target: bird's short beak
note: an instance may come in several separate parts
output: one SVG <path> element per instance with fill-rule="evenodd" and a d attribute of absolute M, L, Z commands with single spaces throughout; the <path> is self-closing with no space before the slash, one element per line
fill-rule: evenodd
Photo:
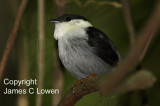
<path fill-rule="evenodd" d="M 56 19 L 52 19 L 48 22 L 55 23 L 60 22 Z"/>

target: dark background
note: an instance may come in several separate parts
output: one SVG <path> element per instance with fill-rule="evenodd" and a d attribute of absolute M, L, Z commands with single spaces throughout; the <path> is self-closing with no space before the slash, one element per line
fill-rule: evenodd
<path fill-rule="evenodd" d="M 34 79 L 38 77 L 37 58 L 38 44 L 37 19 L 38 15 L 37 8 L 37 0 L 29 0 L 25 11 L 21 21 L 17 36 L 7 62 L 4 73 L 3 78 L 16 79 L 30 79 L 30 78 Z M 117 47 L 123 59 L 126 55 L 130 49 L 130 45 L 129 36 L 125 22 L 123 13 L 122 8 L 117 8 L 112 5 L 108 4 L 101 5 L 97 3 L 99 2 L 106 1 L 112 2 L 116 2 L 121 3 L 120 0 L 96 0 L 98 2 L 90 3 L 85 7 L 83 5 L 89 0 L 78 0 L 82 3 L 82 7 L 76 2 L 74 0 L 70 0 L 66 5 L 66 13 L 78 14 L 83 16 L 87 18 L 94 26 L 104 32 L 110 37 Z M 55 41 L 53 37 L 54 29 L 54 25 L 48 22 L 50 19 L 55 18 L 55 14 L 56 10 L 54 0 L 45 0 L 45 40 L 44 46 L 45 58 L 44 87 L 42 87 L 46 89 L 53 88 L 53 81 L 54 62 Z M 160 94 L 160 55 L 160 36 L 156 36 L 152 42 L 142 62 L 142 68 L 150 71 L 156 76 L 157 80 L 155 84 L 150 88 L 145 91 L 146 96 L 147 100 L 147 104 L 151 106 L 159 106 Z M 0 59 L 1 59 L 7 40 L 12 29 L 13 25 L 18 9 L 21 0 L 0 0 Z M 147 20 L 151 15 L 158 1 L 159 0 L 130 0 L 129 2 L 135 30 L 137 35 L 142 28 Z M 128 97 L 124 94 L 118 94 L 107 97 L 102 97 L 99 93 L 95 92 L 85 96 L 75 105 L 78 106 L 116 106 L 124 106 L 125 103 Z M 19 87 L 8 86 L 4 86 L 3 79 L 0 84 L 0 106 L 18 106 L 19 95 L 4 95 L 3 92 L 6 88 L 17 88 Z M 64 87 L 63 94 L 65 94 L 73 85 L 76 79 L 71 76 L 67 71 L 64 71 Z M 137 90 L 133 92 L 130 96 L 129 102 L 130 106 L 142 106 L 142 99 Z M 29 106 L 35 106 L 36 100 L 37 95 L 24 95 L 25 99 Z M 51 106 L 52 100 L 52 94 L 48 95 L 43 95 L 42 106 Z"/>

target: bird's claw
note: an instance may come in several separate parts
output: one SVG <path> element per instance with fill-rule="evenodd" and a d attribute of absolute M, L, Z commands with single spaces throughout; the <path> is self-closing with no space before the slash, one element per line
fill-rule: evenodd
<path fill-rule="evenodd" d="M 72 89 L 73 95 L 75 93 L 76 87 L 80 82 L 82 86 L 86 86 L 85 85 L 86 80 L 92 77 L 97 75 L 98 74 L 94 73 L 89 76 L 86 76 L 88 77 L 81 79 L 83 80 L 77 80 L 79 81 L 75 82 L 74 87 L 73 85 Z"/>

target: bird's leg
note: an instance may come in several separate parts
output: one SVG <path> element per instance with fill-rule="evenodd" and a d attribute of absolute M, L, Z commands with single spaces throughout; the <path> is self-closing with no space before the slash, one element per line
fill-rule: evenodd
<path fill-rule="evenodd" d="M 83 80 L 77 80 L 79 81 L 75 82 L 74 86 L 72 88 L 74 94 L 75 92 L 76 87 L 79 83 L 83 83 L 82 84 L 83 87 L 85 85 L 85 81 L 88 79 L 93 77 L 97 75 L 98 74 L 94 73 L 89 76 L 86 76 L 88 77 L 81 79 Z"/>
<path fill-rule="evenodd" d="M 79 80 L 76 82 L 75 83 L 73 87 L 72 86 L 73 94 L 75 90 L 77 85 L 83 81 L 81 80 Z"/>
<path fill-rule="evenodd" d="M 87 77 L 82 79 L 82 86 L 85 85 L 85 81 L 88 79 L 93 77 L 97 75 L 98 74 L 94 73 L 89 76 L 87 76 Z"/>

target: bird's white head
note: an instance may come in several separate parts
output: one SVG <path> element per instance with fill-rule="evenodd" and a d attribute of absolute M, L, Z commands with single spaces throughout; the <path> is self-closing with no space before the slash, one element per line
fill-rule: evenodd
<path fill-rule="evenodd" d="M 77 15 L 70 14 L 66 14 L 62 16 L 60 16 L 60 17 L 56 19 L 51 19 L 53 20 L 49 21 L 55 23 L 55 30 L 54 35 L 55 39 L 58 39 L 56 40 L 63 38 L 61 37 L 65 38 L 63 37 L 68 37 L 69 35 L 68 33 L 84 33 L 84 31 L 83 30 L 88 27 L 92 26 L 91 23 L 89 23 L 87 19 L 81 16 Z M 73 35 L 75 34 L 71 34 Z M 67 34 L 68 36 L 66 36 Z"/>

